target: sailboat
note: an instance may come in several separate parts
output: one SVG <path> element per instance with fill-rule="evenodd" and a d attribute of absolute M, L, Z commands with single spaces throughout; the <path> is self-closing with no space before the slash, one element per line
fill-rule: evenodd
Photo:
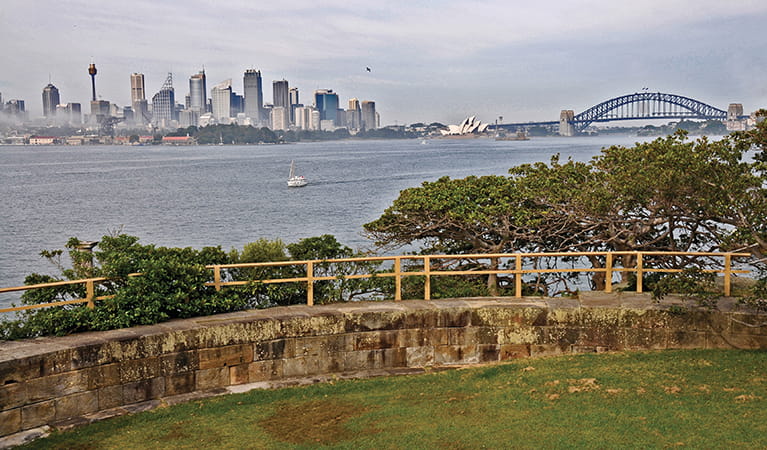
<path fill-rule="evenodd" d="M 306 186 L 307 182 L 304 176 L 299 176 L 295 175 L 295 165 L 293 160 L 291 160 L 290 172 L 289 177 L 287 184 L 290 187 L 301 187 Z"/>

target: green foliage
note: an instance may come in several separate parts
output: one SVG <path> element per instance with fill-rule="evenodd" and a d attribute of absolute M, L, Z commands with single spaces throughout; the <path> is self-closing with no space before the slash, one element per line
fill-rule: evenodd
<path fill-rule="evenodd" d="M 671 294 L 678 294 L 685 301 L 693 301 L 696 305 L 711 308 L 715 307 L 717 300 L 721 294 L 721 290 L 715 284 L 716 277 L 715 273 L 708 273 L 696 268 L 687 268 L 678 273 L 662 274 L 657 273 L 646 275 L 643 279 L 643 289 L 651 292 L 654 300 L 659 301 Z M 636 277 L 628 289 L 636 289 Z"/>

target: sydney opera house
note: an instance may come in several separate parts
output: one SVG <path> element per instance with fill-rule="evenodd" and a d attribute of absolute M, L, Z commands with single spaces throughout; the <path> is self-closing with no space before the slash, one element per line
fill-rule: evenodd
<path fill-rule="evenodd" d="M 443 136 L 464 136 L 479 135 L 486 132 L 489 124 L 484 124 L 477 120 L 476 121 L 476 116 L 472 116 L 463 120 L 460 125 L 449 125 L 447 130 L 440 130 Z"/>

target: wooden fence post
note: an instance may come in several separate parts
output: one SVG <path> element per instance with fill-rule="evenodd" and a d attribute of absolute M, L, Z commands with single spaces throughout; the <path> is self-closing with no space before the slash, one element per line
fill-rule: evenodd
<path fill-rule="evenodd" d="M 307 306 L 313 306 L 314 302 L 314 288 L 313 284 L 314 280 L 313 273 L 313 261 L 309 261 L 307 264 Z"/>
<path fill-rule="evenodd" d="M 397 256 L 394 261 L 395 283 L 395 301 L 401 301 L 402 297 L 401 296 L 401 281 L 402 283 L 401 274 L 401 257 Z"/>
<path fill-rule="evenodd" d="M 91 279 L 86 281 L 86 293 L 87 307 L 91 309 L 95 308 L 94 298 L 95 296 L 95 290 L 94 281 Z"/>
<path fill-rule="evenodd" d="M 612 282 L 613 256 L 612 252 L 607 252 L 606 256 L 605 273 L 605 287 L 604 292 L 608 293 L 612 293 Z"/>
<path fill-rule="evenodd" d="M 518 298 L 522 298 L 522 258 L 520 254 L 515 254 L 515 296 Z"/>
<path fill-rule="evenodd" d="M 728 252 L 725 256 L 724 279 L 724 296 L 729 297 L 731 294 L 731 254 Z"/>
<path fill-rule="evenodd" d="M 214 271 L 214 284 L 216 292 L 221 290 L 221 276 L 220 269 L 221 269 L 219 265 L 215 265 L 213 269 Z"/>
<path fill-rule="evenodd" d="M 643 256 L 641 252 L 637 252 L 636 275 L 636 293 L 642 293 L 643 285 Z"/>
<path fill-rule="evenodd" d="M 430 276 L 430 258 L 428 255 L 424 257 L 424 268 L 425 276 L 424 297 L 425 300 L 430 300 L 431 295 Z"/>

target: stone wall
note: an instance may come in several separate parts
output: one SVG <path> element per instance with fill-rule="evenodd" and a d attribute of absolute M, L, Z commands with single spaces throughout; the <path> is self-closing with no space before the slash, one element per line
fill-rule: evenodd
<path fill-rule="evenodd" d="M 292 306 L 173 321 L 157 325 L 63 337 L 0 343 L 0 437 L 46 425 L 61 426 L 85 418 L 93 420 L 113 414 L 116 410 L 129 411 L 202 392 L 214 392 L 224 387 L 267 381 L 374 370 L 485 363 L 524 357 L 587 351 L 686 348 L 767 348 L 767 327 L 757 325 L 764 319 L 750 314 L 733 311 L 694 311 L 673 315 L 645 299 L 639 304 L 628 302 L 591 302 L 562 299 L 529 300 L 487 299 L 352 303 L 310 307 Z"/>

